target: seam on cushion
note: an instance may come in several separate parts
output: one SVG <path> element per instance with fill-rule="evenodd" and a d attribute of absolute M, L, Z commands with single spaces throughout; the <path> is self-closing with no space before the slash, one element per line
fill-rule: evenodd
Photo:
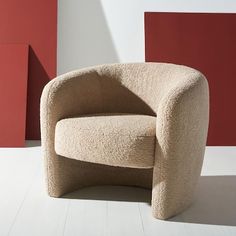
<path fill-rule="evenodd" d="M 156 136 L 156 134 L 152 135 L 137 135 L 135 136 L 123 134 L 117 133 L 112 133 L 115 135 L 119 135 L 123 137 L 142 137 L 151 138 L 155 138 Z M 92 129 L 84 129 L 83 130 L 89 131 Z M 105 136 L 109 136 L 111 135 L 105 134 L 102 135 Z"/>
<path fill-rule="evenodd" d="M 116 133 L 116 134 L 113 135 L 118 135 L 124 137 L 135 137 L 133 138 L 138 137 L 153 138 L 157 137 L 155 135 L 151 136 L 153 135 L 139 135 L 135 136 L 123 134 Z M 108 134 L 103 134 L 103 136 L 111 136 Z M 89 130 L 88 128 L 87 132 Z"/>

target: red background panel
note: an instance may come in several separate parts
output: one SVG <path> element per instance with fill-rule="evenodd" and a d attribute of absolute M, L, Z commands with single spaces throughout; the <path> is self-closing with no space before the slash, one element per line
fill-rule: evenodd
<path fill-rule="evenodd" d="M 10 1 L 0 0 L 0 43 L 22 43 L 30 45 L 29 52 L 29 73 L 27 103 L 27 113 L 26 136 L 27 139 L 40 139 L 39 112 L 39 103 L 42 90 L 45 84 L 56 75 L 56 60 L 57 26 L 57 0 L 8 0 Z M 0 100 L 2 99 L 2 95 L 0 93 Z"/>
<path fill-rule="evenodd" d="M 24 146 L 25 142 L 25 135 L 26 113 L 27 88 L 28 70 L 28 45 L 0 45 L 0 107 L 1 111 L 0 120 L 0 147 L 20 147 Z"/>
<path fill-rule="evenodd" d="M 167 62 L 186 65 L 200 70 L 208 79 L 210 90 L 210 121 L 208 137 L 208 145 L 236 145 L 236 51 L 236 14 L 208 13 L 147 13 L 145 15 L 145 49 L 147 62 Z"/>

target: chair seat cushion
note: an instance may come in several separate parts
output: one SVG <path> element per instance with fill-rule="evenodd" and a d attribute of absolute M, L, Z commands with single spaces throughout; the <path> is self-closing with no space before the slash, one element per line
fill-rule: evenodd
<path fill-rule="evenodd" d="M 126 114 L 122 113 L 117 114 L 107 113 L 102 113 L 86 116 L 63 119 L 57 122 L 55 134 L 55 150 L 57 154 L 65 157 L 82 161 L 90 162 L 114 166 L 141 168 L 153 168 L 154 157 L 155 141 L 156 117 L 146 115 Z"/>

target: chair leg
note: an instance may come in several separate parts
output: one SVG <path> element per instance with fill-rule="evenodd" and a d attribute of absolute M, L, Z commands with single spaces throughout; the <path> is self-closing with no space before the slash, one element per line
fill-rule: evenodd
<path fill-rule="evenodd" d="M 162 155 L 160 155 L 155 163 L 153 171 L 153 177 L 152 200 L 152 213 L 155 218 L 162 219 L 167 219 L 180 213 L 190 206 L 193 200 L 195 190 L 200 174 L 202 163 L 202 158 L 200 157 L 194 160 L 190 160 L 185 163 L 180 159 L 176 159 L 169 157 L 167 158 Z"/>

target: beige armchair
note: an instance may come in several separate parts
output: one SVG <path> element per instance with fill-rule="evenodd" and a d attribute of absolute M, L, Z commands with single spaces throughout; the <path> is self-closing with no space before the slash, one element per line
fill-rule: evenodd
<path fill-rule="evenodd" d="M 51 81 L 45 87 L 41 99 L 41 127 L 43 154 L 45 162 L 45 168 L 47 189 L 50 196 L 57 197 L 80 188 L 93 185 L 126 185 L 152 188 L 152 211 L 155 218 L 166 219 L 179 213 L 189 206 L 192 201 L 194 192 L 201 170 L 207 136 L 209 107 L 208 102 L 208 85 L 206 80 L 200 72 L 184 66 L 162 63 L 135 63 L 133 64 L 109 64 L 82 69 L 64 74 Z"/>

